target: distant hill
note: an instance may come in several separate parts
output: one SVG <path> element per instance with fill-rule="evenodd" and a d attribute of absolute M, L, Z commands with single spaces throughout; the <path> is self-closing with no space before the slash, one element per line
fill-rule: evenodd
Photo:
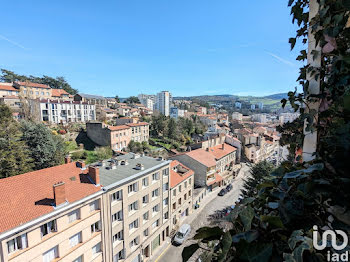
<path fill-rule="evenodd" d="M 286 93 L 277 93 L 279 94 L 274 94 L 267 96 L 265 96 L 265 98 L 276 99 L 280 100 L 284 98 L 288 99 L 286 98 L 288 98 L 288 94 Z"/>

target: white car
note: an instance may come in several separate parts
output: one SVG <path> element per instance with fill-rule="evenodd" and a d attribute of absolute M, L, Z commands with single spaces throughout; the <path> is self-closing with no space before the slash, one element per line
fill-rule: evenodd
<path fill-rule="evenodd" d="M 177 233 L 175 234 L 174 239 L 173 238 L 174 243 L 181 245 L 187 238 L 189 235 L 191 231 L 191 228 L 189 224 L 183 224 L 179 229 Z"/>

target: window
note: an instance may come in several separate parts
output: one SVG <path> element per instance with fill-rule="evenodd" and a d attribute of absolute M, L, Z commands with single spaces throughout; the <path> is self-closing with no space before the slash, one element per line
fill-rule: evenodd
<path fill-rule="evenodd" d="M 159 226 L 159 219 L 158 219 L 152 224 L 152 228 L 155 228 Z"/>
<path fill-rule="evenodd" d="M 168 169 L 163 169 L 162 172 L 163 176 L 168 176 L 169 174 L 169 169 L 167 168 Z"/>
<path fill-rule="evenodd" d="M 46 95 L 49 96 L 49 92 L 47 92 Z"/>
<path fill-rule="evenodd" d="M 116 213 L 112 215 L 112 222 L 119 221 L 121 221 L 123 218 L 123 213 L 121 209 L 120 211 L 119 211 Z"/>
<path fill-rule="evenodd" d="M 144 230 L 143 234 L 144 236 L 148 236 L 149 234 L 149 229 L 147 228 L 148 229 Z"/>
<path fill-rule="evenodd" d="M 72 211 L 72 212 L 68 214 L 69 223 L 71 223 L 79 219 L 80 217 L 80 210 L 78 209 L 74 211 Z"/>
<path fill-rule="evenodd" d="M 120 190 L 112 194 L 112 201 L 122 200 L 122 190 Z"/>
<path fill-rule="evenodd" d="M 133 192 L 137 192 L 138 190 L 137 182 L 135 183 L 134 183 L 128 186 L 128 192 L 129 194 Z"/>
<path fill-rule="evenodd" d="M 188 193 L 189 196 L 191 196 L 191 190 L 189 190 Z"/>
<path fill-rule="evenodd" d="M 143 220 L 146 221 L 149 219 L 149 213 L 147 210 L 147 212 L 143 214 Z"/>
<path fill-rule="evenodd" d="M 174 189 L 173 192 L 173 196 L 176 196 L 176 189 Z"/>
<path fill-rule="evenodd" d="M 164 219 L 168 219 L 169 218 L 169 214 L 170 213 L 166 212 L 164 214 Z"/>
<path fill-rule="evenodd" d="M 39 92 L 37 91 L 34 93 L 37 95 L 39 95 Z"/>
<path fill-rule="evenodd" d="M 152 209 L 152 212 L 155 213 L 155 212 L 159 212 L 159 204 L 155 205 Z"/>
<path fill-rule="evenodd" d="M 138 245 L 139 243 L 139 237 L 137 237 L 131 241 L 130 244 L 130 248 L 131 248 Z"/>
<path fill-rule="evenodd" d="M 144 204 L 145 204 L 149 202 L 149 195 L 148 194 L 144 196 L 143 195 L 142 202 Z"/>
<path fill-rule="evenodd" d="M 152 180 L 155 181 L 159 180 L 160 176 L 159 177 L 159 172 L 152 174 Z"/>
<path fill-rule="evenodd" d="M 176 209 L 176 203 L 173 203 L 173 209 Z"/>
<path fill-rule="evenodd" d="M 77 245 L 82 242 L 82 237 L 81 237 L 82 235 L 80 231 L 78 234 L 76 234 L 70 238 L 69 237 L 70 245 L 71 247 L 75 247 Z"/>
<path fill-rule="evenodd" d="M 167 191 L 169 188 L 169 183 L 165 183 L 164 185 L 163 183 L 163 191 Z"/>
<path fill-rule="evenodd" d="M 41 233 L 42 237 L 46 235 L 51 233 L 52 232 L 56 232 L 57 228 L 56 227 L 56 220 L 52 220 L 54 221 L 51 221 L 41 226 Z"/>
<path fill-rule="evenodd" d="M 158 188 L 154 190 L 152 192 L 152 198 L 159 196 L 159 188 Z"/>
<path fill-rule="evenodd" d="M 92 212 L 99 209 L 99 200 L 94 200 L 96 201 L 91 202 L 89 206 L 90 206 L 90 212 Z"/>
<path fill-rule="evenodd" d="M 168 205 L 168 201 L 169 203 L 168 198 L 168 197 L 163 200 L 163 204 L 164 206 Z"/>
<path fill-rule="evenodd" d="M 95 223 L 91 225 L 91 233 L 97 232 L 101 231 L 101 225 L 100 221 L 99 221 L 95 222 Z"/>
<path fill-rule="evenodd" d="M 125 256 L 124 249 L 123 249 L 120 251 L 115 255 L 114 254 L 113 261 L 114 262 L 118 262 L 120 260 L 125 258 Z"/>
<path fill-rule="evenodd" d="M 44 95 L 44 92 L 41 92 L 41 95 Z"/>
<path fill-rule="evenodd" d="M 180 184 L 179 186 L 179 192 L 183 191 L 182 190 L 182 188 Z"/>
<path fill-rule="evenodd" d="M 149 185 L 149 181 L 148 177 L 144 178 L 142 180 L 142 185 L 143 187 L 147 187 Z"/>
<path fill-rule="evenodd" d="M 184 187 L 187 188 L 187 181 L 184 182 Z"/>
<path fill-rule="evenodd" d="M 113 236 L 113 242 L 119 241 L 123 240 L 123 230 L 120 231 L 116 234 Z"/>
<path fill-rule="evenodd" d="M 11 253 L 18 250 L 24 249 L 28 247 L 27 242 L 27 234 L 23 234 L 7 242 L 8 252 L 9 253 Z"/>
<path fill-rule="evenodd" d="M 92 248 L 92 254 L 95 255 L 101 252 L 101 242 L 99 243 Z"/>
<path fill-rule="evenodd" d="M 131 230 L 135 228 L 138 228 L 138 219 L 135 220 L 131 223 L 129 225 L 129 230 Z"/>
<path fill-rule="evenodd" d="M 184 200 L 188 199 L 187 198 L 187 194 L 184 194 Z"/>
<path fill-rule="evenodd" d="M 136 201 L 134 202 L 128 206 L 128 208 L 129 212 L 134 211 L 136 211 L 138 208 L 138 201 Z"/>
<path fill-rule="evenodd" d="M 83 255 L 80 256 L 74 260 L 72 261 L 75 262 L 83 262 Z"/>
<path fill-rule="evenodd" d="M 182 202 L 180 197 L 178 200 L 178 204 L 181 205 L 181 201 Z"/>
<path fill-rule="evenodd" d="M 55 246 L 55 247 L 49 250 L 43 254 L 43 262 L 50 262 L 54 260 L 59 257 L 58 250 L 58 246 Z"/>

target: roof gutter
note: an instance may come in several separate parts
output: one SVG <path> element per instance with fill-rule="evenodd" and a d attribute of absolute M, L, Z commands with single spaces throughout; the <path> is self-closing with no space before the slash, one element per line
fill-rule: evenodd
<path fill-rule="evenodd" d="M 54 211 L 44 215 L 31 221 L 16 227 L 10 230 L 0 234 L 0 240 L 4 239 L 16 233 L 24 230 L 46 220 L 63 212 L 75 207 L 76 206 L 86 201 L 88 201 L 98 196 L 103 194 L 103 190 L 99 190 L 99 191 L 95 193 L 77 201 L 73 202 L 72 204 L 64 205 L 63 207 L 55 209 Z"/>

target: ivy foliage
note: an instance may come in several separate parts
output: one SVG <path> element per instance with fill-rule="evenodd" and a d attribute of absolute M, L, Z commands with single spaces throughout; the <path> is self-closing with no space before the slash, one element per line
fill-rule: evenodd
<path fill-rule="evenodd" d="M 291 148 L 297 149 L 302 145 L 304 124 L 306 131 L 317 131 L 317 146 L 315 159 L 310 162 L 288 161 L 265 177 L 256 187 L 257 193 L 251 197 L 245 198 L 230 214 L 227 219 L 230 227 L 218 234 L 218 230 L 200 229 L 194 237 L 199 242 L 183 250 L 183 259 L 191 257 L 198 249 L 203 250 L 201 261 L 326 261 L 329 247 L 320 251 L 313 248 L 312 241 L 313 227 L 342 230 L 350 234 L 350 212 L 349 208 L 350 198 L 350 153 L 350 23 L 350 0 L 318 0 L 319 9 L 315 17 L 309 23 L 309 0 L 289 0 L 293 23 L 299 25 L 295 36 L 289 39 L 292 50 L 299 40 L 302 44 L 307 44 L 309 30 L 315 35 L 315 39 L 320 48 L 311 51 L 311 55 L 316 59 L 320 59 L 320 66 L 316 67 L 306 63 L 300 70 L 300 74 L 297 80 L 303 88 L 303 92 L 289 92 L 288 98 L 281 101 L 284 107 L 288 101 L 295 110 L 300 112 L 300 118 L 293 124 L 281 127 L 283 144 L 289 144 Z M 320 92 L 315 94 L 310 88 L 310 81 L 320 81 Z M 302 61 L 307 60 L 307 50 L 302 50 L 296 59 Z"/>

